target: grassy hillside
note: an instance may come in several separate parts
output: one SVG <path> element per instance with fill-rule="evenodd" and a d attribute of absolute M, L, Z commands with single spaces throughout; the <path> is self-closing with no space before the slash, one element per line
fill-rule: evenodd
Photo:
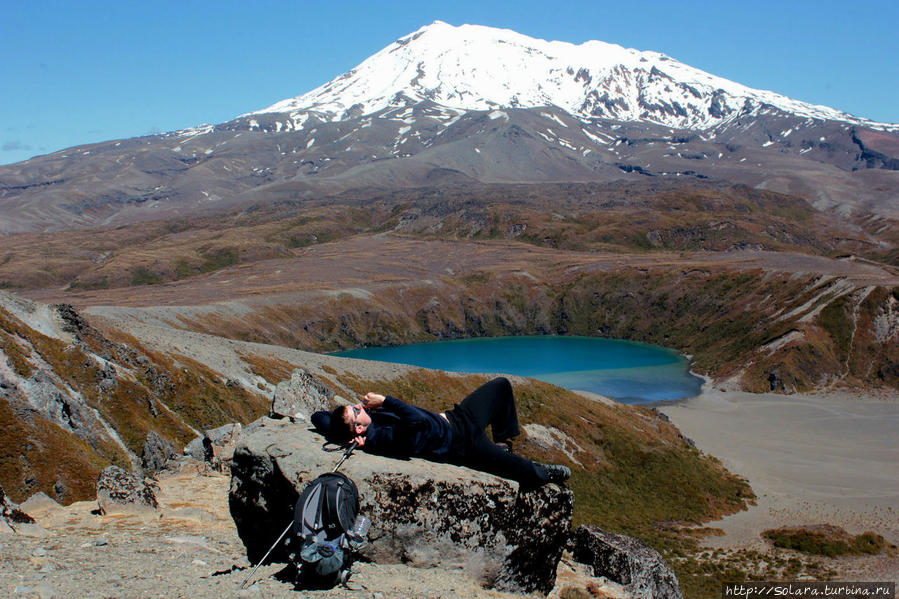
<path fill-rule="evenodd" d="M 515 442 L 515 452 L 543 462 L 565 463 L 573 469 L 569 484 L 575 493 L 574 525 L 590 524 L 639 538 L 659 550 L 675 569 L 688 598 L 716 597 L 722 580 L 744 580 L 748 575 L 737 562 L 725 572 L 710 573 L 705 563 L 692 559 L 699 551 L 696 539 L 687 528 L 743 509 L 755 500 L 748 483 L 725 470 L 716 459 L 700 453 L 663 417 L 653 409 L 588 400 L 572 392 L 539 381 L 515 379 L 514 388 L 522 424 L 539 423 L 565 432 L 565 449 L 540 446 L 525 433 Z M 333 373 L 332 380 L 360 395 L 370 390 L 392 395 L 436 411 L 449 409 L 488 378 L 484 377 L 455 375 L 421 369 L 396 378 L 373 381 L 358 377 L 351 372 Z"/>
<path fill-rule="evenodd" d="M 97 474 L 110 463 L 129 469 L 141 454 L 146 437 L 151 430 L 182 448 L 199 431 L 235 421 L 249 421 L 264 413 L 268 403 L 262 396 L 231 384 L 203 365 L 182 356 L 165 356 L 146 351 L 137 345 L 112 342 L 68 310 L 69 320 L 56 323 L 68 329 L 55 338 L 40 332 L 0 306 L 0 358 L 8 369 L 3 377 L 5 387 L 0 397 L 0 424 L 8 434 L 0 435 L 0 483 L 14 501 L 21 501 L 39 490 L 64 503 L 95 498 Z M 73 342 L 65 340 L 64 332 L 74 334 Z"/>
<path fill-rule="evenodd" d="M 753 496 L 747 484 L 727 471 L 715 460 L 703 455 L 682 437 L 677 429 L 655 410 L 622 404 L 607 404 L 587 399 L 575 393 L 547 383 L 529 379 L 516 382 L 514 388 L 521 422 L 542 424 L 563 431 L 569 438 L 567 447 L 578 463 L 573 462 L 561 449 L 544 448 L 529 440 L 526 431 L 515 443 L 516 452 L 542 462 L 566 463 L 573 468 L 572 488 L 576 490 L 575 524 L 593 524 L 634 534 L 645 533 L 658 522 L 674 520 L 699 522 L 743 509 Z M 489 378 L 481 376 L 461 376 L 419 368 L 409 374 L 386 380 L 365 380 L 348 371 L 336 377 L 338 383 L 361 395 L 371 390 L 399 397 L 409 402 L 437 411 L 446 411 Z"/>

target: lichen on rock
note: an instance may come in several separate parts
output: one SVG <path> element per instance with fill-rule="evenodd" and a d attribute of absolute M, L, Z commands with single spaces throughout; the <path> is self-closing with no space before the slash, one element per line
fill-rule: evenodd
<path fill-rule="evenodd" d="M 572 534 L 570 544 L 574 560 L 592 567 L 594 576 L 607 578 L 623 586 L 634 599 L 653 599 L 657 597 L 663 597 L 667 599 L 684 599 L 677 578 L 659 554 L 653 549 L 631 537 L 607 532 L 592 526 L 580 526 Z"/>
<path fill-rule="evenodd" d="M 105 514 L 129 506 L 157 508 L 158 504 L 154 490 L 147 482 L 117 466 L 110 466 L 101 471 L 97 484 L 97 501 L 101 513 Z"/>

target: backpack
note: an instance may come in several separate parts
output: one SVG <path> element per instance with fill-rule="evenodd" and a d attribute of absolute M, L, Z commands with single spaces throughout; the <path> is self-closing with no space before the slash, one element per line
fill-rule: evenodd
<path fill-rule="evenodd" d="M 291 560 L 298 570 L 298 585 L 307 588 L 330 588 L 339 583 L 345 584 L 348 579 L 355 552 L 363 545 L 369 522 L 367 518 L 359 516 L 359 492 L 353 481 L 340 472 L 324 473 L 306 485 L 296 504 L 292 532 L 298 547 L 290 554 Z"/>

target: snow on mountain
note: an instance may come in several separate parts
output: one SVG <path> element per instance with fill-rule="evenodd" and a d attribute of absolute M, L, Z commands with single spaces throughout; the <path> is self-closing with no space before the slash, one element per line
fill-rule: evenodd
<path fill-rule="evenodd" d="M 71 148 L 0 169 L 0 233 L 131 222 L 199 211 L 221 210 L 264 198 L 289 201 L 359 189 L 389 189 L 499 183 L 600 182 L 647 178 L 724 181 L 813 198 L 814 207 L 894 215 L 899 157 L 899 125 L 866 121 L 826 107 L 799 102 L 772 92 L 755 90 L 709 74 L 655 52 L 643 52 L 597 41 L 577 45 L 533 39 L 508 30 L 466 25 L 457 28 L 438 21 L 388 46 L 349 72 L 308 93 L 219 124 Z"/>
<path fill-rule="evenodd" d="M 453 110 L 463 111 L 556 106 L 585 122 L 600 119 L 646 122 L 675 128 L 705 130 L 729 123 L 741 115 L 758 113 L 768 105 L 802 118 L 842 121 L 877 129 L 896 129 L 889 125 L 861 119 L 829 107 L 801 102 L 773 92 L 753 89 L 707 73 L 656 52 L 644 52 L 598 41 L 577 44 L 536 39 L 508 30 L 475 25 L 452 26 L 438 20 L 384 48 L 348 72 L 303 95 L 287 99 L 249 115 L 269 113 L 289 113 L 296 129 L 311 110 L 324 120 L 340 120 L 428 100 L 449 109 L 445 118 L 454 118 Z"/>

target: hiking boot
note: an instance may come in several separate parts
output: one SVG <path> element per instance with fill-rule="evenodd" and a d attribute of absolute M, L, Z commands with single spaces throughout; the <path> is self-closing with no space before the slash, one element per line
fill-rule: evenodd
<path fill-rule="evenodd" d="M 564 465 L 554 464 L 541 464 L 546 483 L 562 483 L 566 481 L 570 478 L 571 474 L 570 468 Z"/>

